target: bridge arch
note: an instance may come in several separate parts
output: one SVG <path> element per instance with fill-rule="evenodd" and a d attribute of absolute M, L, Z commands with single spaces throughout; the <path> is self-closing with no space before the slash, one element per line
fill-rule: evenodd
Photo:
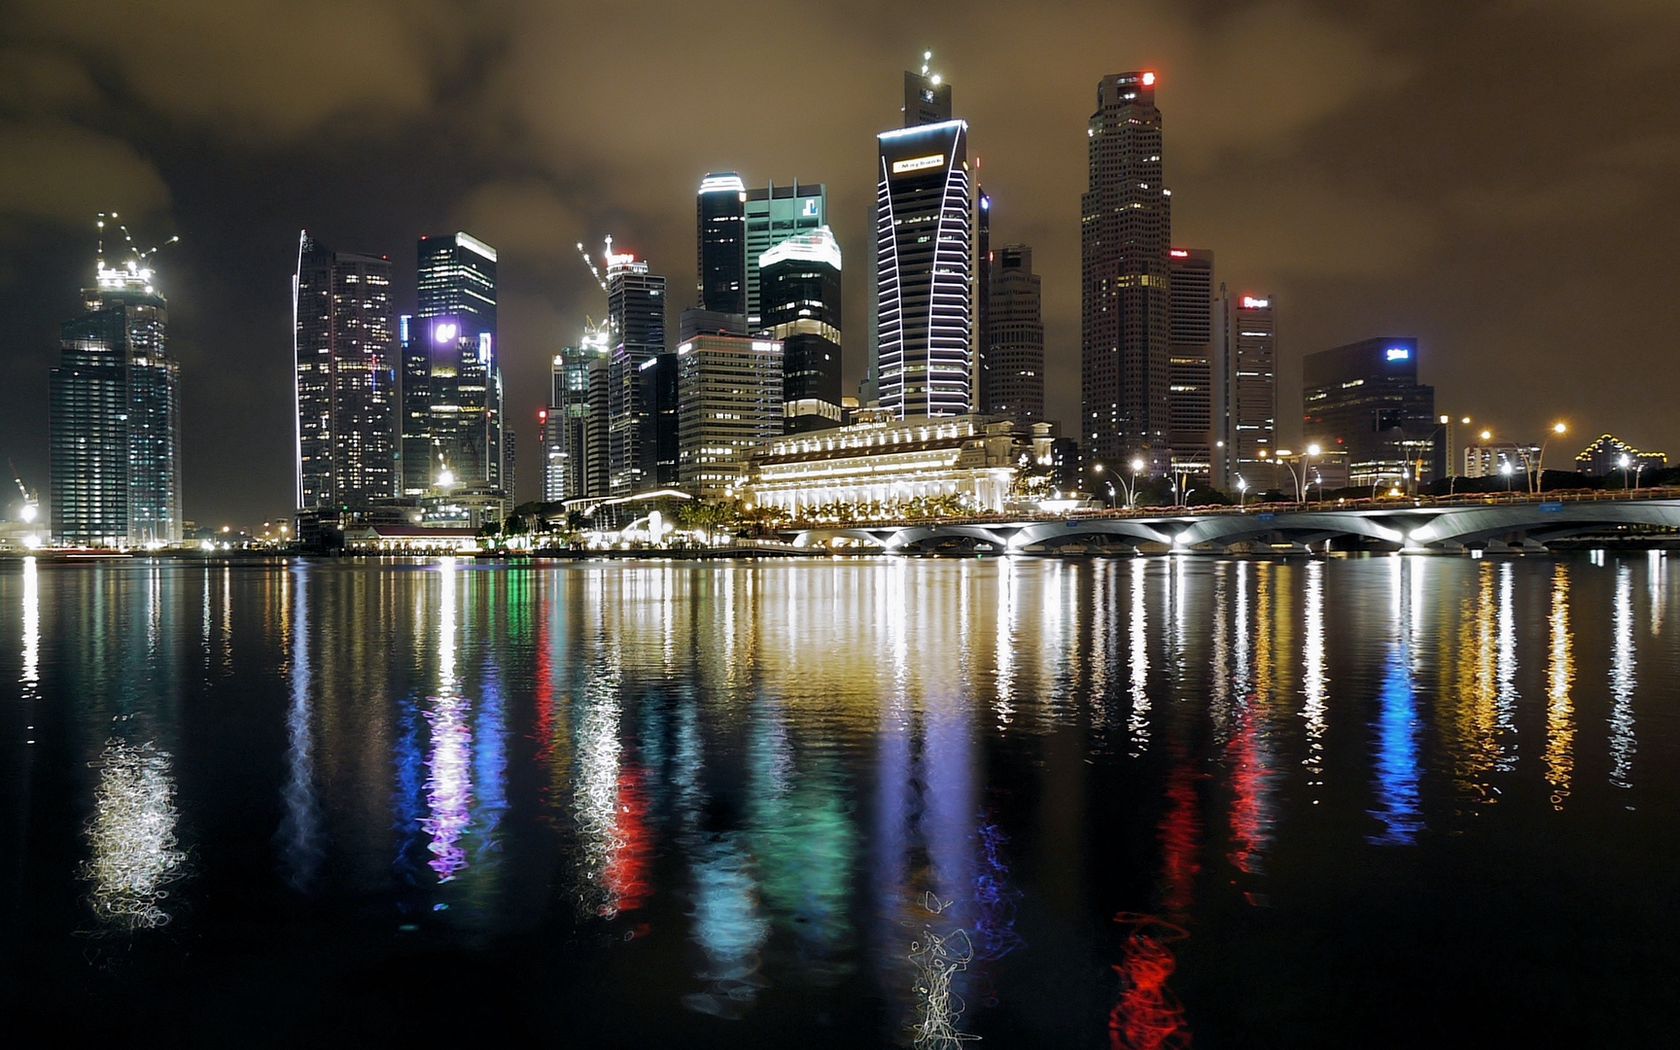
<path fill-rule="evenodd" d="M 1506 538 L 1542 540 L 1580 534 L 1601 528 L 1625 525 L 1646 525 L 1680 529 L 1680 500 L 1641 502 L 1582 500 L 1584 501 L 1469 508 L 1446 511 L 1408 535 L 1411 544 L 1418 547 L 1438 547 L 1446 545 L 1468 545 Z"/>
<path fill-rule="evenodd" d="M 1004 552 L 1007 538 L 985 525 L 935 525 L 906 527 L 893 532 L 884 545 L 889 552 L 911 553 L 924 548 L 933 541 L 967 541 L 973 544 L 987 544 L 1000 553 Z"/>
<path fill-rule="evenodd" d="M 1017 551 L 1040 544 L 1053 545 L 1059 542 L 1070 542 L 1080 537 L 1115 537 L 1136 543 L 1143 542 L 1170 544 L 1173 536 L 1152 524 L 1130 519 L 1073 519 L 1064 521 L 1039 522 L 1022 527 L 1009 541 L 1009 549 Z"/>
<path fill-rule="evenodd" d="M 861 528 L 817 528 L 801 530 L 794 535 L 794 545 L 800 547 L 818 547 L 829 546 L 835 539 L 844 539 L 854 543 L 883 549 L 887 544 L 887 536 L 894 530 L 888 529 L 873 530 Z"/>
<path fill-rule="evenodd" d="M 1264 538 L 1275 534 L 1308 541 L 1326 537 L 1360 537 L 1398 546 L 1406 544 L 1406 532 L 1374 516 L 1347 512 L 1304 511 L 1296 512 L 1222 515 L 1198 519 L 1173 537 L 1176 546 L 1192 549 L 1205 545 L 1223 547 L 1231 544 Z"/>

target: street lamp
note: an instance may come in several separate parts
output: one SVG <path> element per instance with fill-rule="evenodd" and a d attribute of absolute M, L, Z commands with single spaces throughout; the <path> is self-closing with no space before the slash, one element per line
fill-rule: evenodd
<path fill-rule="evenodd" d="M 1283 463 L 1290 472 L 1297 489 L 1297 503 L 1304 505 L 1306 501 L 1306 490 L 1309 483 L 1305 473 L 1311 458 L 1321 454 L 1321 447 L 1316 443 L 1308 445 L 1300 457 L 1300 471 L 1296 470 L 1295 465 L 1289 462 L 1290 454 L 1289 450 L 1279 450 L 1276 461 Z"/>
<path fill-rule="evenodd" d="M 1236 479 L 1239 492 L 1239 512 L 1243 511 L 1243 505 L 1248 485 L 1245 479 L 1239 474 Z"/>
<path fill-rule="evenodd" d="M 1502 457 L 1499 468 L 1500 475 L 1503 475 L 1506 481 L 1506 490 L 1509 495 L 1511 487 L 1511 479 L 1513 472 L 1513 466 L 1509 459 Z"/>
<path fill-rule="evenodd" d="M 1643 459 L 1636 462 L 1626 453 L 1622 453 L 1617 463 L 1624 473 L 1624 491 L 1628 491 L 1628 470 L 1633 470 L 1634 483 L 1632 487 L 1636 489 L 1639 487 L 1638 480 L 1643 468 L 1644 463 Z"/>
<path fill-rule="evenodd" d="M 1535 461 L 1533 473 L 1530 482 L 1530 494 L 1543 490 L 1543 465 L 1545 451 L 1551 436 L 1556 435 L 1560 436 L 1567 433 L 1567 425 L 1560 421 L 1553 424 L 1547 437 L 1543 439 Z"/>
<path fill-rule="evenodd" d="M 1130 483 L 1124 478 L 1119 479 L 1122 486 L 1127 496 L 1128 509 L 1134 509 L 1136 502 L 1136 486 L 1137 476 L 1144 468 L 1146 464 L 1141 457 L 1134 457 L 1129 464 L 1131 472 Z"/>
<path fill-rule="evenodd" d="M 1446 448 L 1444 458 L 1446 472 L 1449 478 L 1449 497 L 1453 494 L 1459 468 L 1453 464 L 1453 438 L 1451 417 L 1447 415 L 1442 415 L 1437 418 L 1446 438 Z M 1467 415 L 1460 417 L 1457 421 L 1457 425 L 1461 427 L 1469 427 L 1472 423 L 1472 418 Z M 1487 440 L 1487 432 L 1483 430 L 1483 440 Z"/>

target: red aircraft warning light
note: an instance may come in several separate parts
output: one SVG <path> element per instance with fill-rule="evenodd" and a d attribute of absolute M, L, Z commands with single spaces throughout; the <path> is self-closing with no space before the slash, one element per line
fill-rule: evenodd
<path fill-rule="evenodd" d="M 1154 86 L 1156 79 L 1156 74 L 1151 71 L 1147 71 L 1142 74 L 1142 82 L 1144 86 Z"/>

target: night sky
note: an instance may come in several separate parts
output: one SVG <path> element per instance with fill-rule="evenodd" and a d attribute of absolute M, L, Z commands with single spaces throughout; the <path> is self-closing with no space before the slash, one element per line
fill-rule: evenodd
<path fill-rule="evenodd" d="M 673 314 L 694 299 L 694 190 L 706 170 L 739 169 L 748 182 L 825 181 L 846 264 L 845 377 L 852 392 L 865 363 L 876 132 L 898 125 L 902 74 L 927 47 L 953 90 L 994 205 L 993 243 L 1028 242 L 1043 278 L 1051 416 L 1072 422 L 1078 406 L 1078 230 L 1088 117 L 1103 73 L 1157 69 L 1176 245 L 1214 249 L 1219 280 L 1279 301 L 1280 417 L 1286 441 L 1299 414 L 1298 363 L 1302 354 L 1371 335 L 1416 335 L 1440 411 L 1472 415 L 1507 439 L 1534 437 L 1555 417 L 1570 421 L 1569 452 L 1606 429 L 1639 446 L 1680 453 L 1674 398 L 1680 170 L 1680 2 L 1641 0 L 1547 3 L 810 4 L 168 0 L 158 4 L 10 0 L 0 41 L 0 448 L 45 495 L 48 372 L 57 358 L 57 333 L 92 277 L 95 211 L 120 211 L 144 245 L 181 235 L 157 260 L 183 376 L 186 516 L 207 525 L 287 515 L 293 497 L 289 283 L 300 226 L 335 248 L 390 254 L 397 264 L 399 312 L 411 309 L 416 235 L 466 229 L 500 249 L 501 335 L 509 409 L 518 423 L 520 496 L 536 492 L 536 411 L 544 398 L 547 357 L 606 306 L 573 247 L 609 234 L 670 278 Z"/>

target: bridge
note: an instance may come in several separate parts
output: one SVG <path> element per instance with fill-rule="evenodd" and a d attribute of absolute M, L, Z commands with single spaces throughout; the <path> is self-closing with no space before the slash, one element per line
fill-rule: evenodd
<path fill-rule="evenodd" d="M 1328 548 L 1453 553 L 1467 551 L 1545 553 L 1548 543 L 1570 537 L 1632 529 L 1680 530 L 1680 489 L 1649 489 L 1447 499 L 1356 501 L 1164 510 L 1088 512 L 1065 516 L 1029 518 L 986 517 L 881 525 L 810 525 L 784 530 L 797 547 L 867 548 L 900 554 L 951 553 L 1043 554 L 1242 553 L 1305 554 Z"/>

